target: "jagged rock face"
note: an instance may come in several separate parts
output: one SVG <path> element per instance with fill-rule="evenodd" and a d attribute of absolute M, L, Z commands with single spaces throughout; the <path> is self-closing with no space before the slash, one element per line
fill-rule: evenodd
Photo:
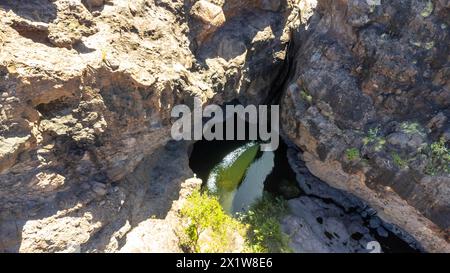
<path fill-rule="evenodd" d="M 0 213 L 0 252 L 47 252 L 69 251 L 98 252 L 130 251 L 141 252 L 181 251 L 177 245 L 176 228 L 179 224 L 176 213 L 188 193 L 198 186 L 199 180 L 185 180 L 193 175 L 188 166 L 188 143 L 170 142 L 170 111 L 175 104 L 190 103 L 195 95 L 205 103 L 221 103 L 237 98 L 244 104 L 264 102 L 284 82 L 277 82 L 284 74 L 283 64 L 290 63 L 292 68 L 282 104 L 282 122 L 286 135 L 305 152 L 301 157 L 313 173 L 333 186 L 354 194 L 377 209 L 382 218 L 406 230 L 431 251 L 448 251 L 449 191 L 449 177 L 438 170 L 439 177 L 425 175 L 428 156 L 417 153 L 417 148 L 442 136 L 448 142 L 449 136 L 448 1 L 395 1 L 372 7 L 363 1 L 309 1 L 251 0 L 247 1 L 57 0 L 14 1 L 6 0 L 0 3 Z M 394 153 L 403 158 L 410 157 L 409 168 L 400 169 L 392 164 Z M 359 148 L 362 160 L 349 160 L 344 154 L 348 148 Z M 286 54 L 291 28 L 297 29 L 289 59 Z M 381 127 L 366 141 L 367 130 Z M 413 121 L 421 125 L 421 129 L 406 123 Z"/>
<path fill-rule="evenodd" d="M 291 69 L 282 101 L 282 124 L 287 137 L 305 152 L 299 155 L 304 160 L 312 173 L 332 186 L 355 195 L 370 204 L 384 220 L 400 227 L 416 238 L 429 251 L 450 251 L 449 239 L 450 215 L 450 180 L 447 149 L 447 161 L 436 163 L 428 150 L 432 143 L 449 144 L 450 91 L 449 68 L 450 21 L 448 1 L 381 1 L 379 6 L 376 1 L 325 1 L 320 1 L 307 25 L 294 33 L 294 46 Z"/>
<path fill-rule="evenodd" d="M 198 4 L 182 1 L 123 0 L 97 1 L 65 0 L 7 1 L 0 2 L 0 200 L 0 251 L 117 251 L 121 249 L 137 251 L 179 251 L 172 228 L 177 226 L 172 201 L 182 199 L 182 181 L 193 175 L 188 166 L 188 144 L 169 145 L 172 106 L 191 102 L 194 96 L 200 97 L 205 104 L 239 98 L 246 102 L 260 102 L 269 92 L 271 85 L 283 65 L 289 35 L 287 25 L 297 22 L 288 16 L 292 9 L 290 1 L 234 1 L 231 8 L 220 2 Z M 135 236 L 149 239 L 162 238 L 158 247 L 136 245 Z M 214 28 L 199 36 L 198 31 L 205 28 L 205 24 Z M 142 234 L 148 225 L 156 227 Z M 216 11 L 224 16 L 216 20 Z"/>

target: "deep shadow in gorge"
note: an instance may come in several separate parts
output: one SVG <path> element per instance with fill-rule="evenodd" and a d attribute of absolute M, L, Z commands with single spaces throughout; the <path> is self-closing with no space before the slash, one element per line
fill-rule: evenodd
<path fill-rule="evenodd" d="M 190 156 L 189 165 L 193 172 L 206 183 L 211 170 L 224 159 L 224 157 L 236 149 L 250 142 L 248 140 L 216 140 L 208 141 L 204 139 L 193 144 L 191 155 Z M 298 197 L 301 191 L 300 187 L 295 182 L 295 174 L 289 166 L 287 155 L 287 146 L 281 138 L 280 136 L 277 136 L 279 143 L 279 147 L 274 152 L 274 167 L 271 173 L 266 178 L 264 184 L 264 189 L 269 192 L 277 196 L 283 196 L 286 198 L 291 198 Z M 236 122 L 237 116 L 234 116 L 235 120 L 234 139 L 237 139 L 237 133 Z M 249 137 L 249 123 L 246 121 L 246 139 Z M 286 188 L 290 188 L 294 190 L 294 193 L 290 193 L 286 191 Z M 263 152 L 259 151 L 256 158 L 260 158 Z M 229 103 L 236 105 L 240 103 L 237 101 L 233 101 Z M 226 127 L 224 123 L 224 137 L 226 134 Z M 285 183 L 280 183 L 281 180 Z M 259 136 L 259 130 L 258 133 L 258 140 Z"/>

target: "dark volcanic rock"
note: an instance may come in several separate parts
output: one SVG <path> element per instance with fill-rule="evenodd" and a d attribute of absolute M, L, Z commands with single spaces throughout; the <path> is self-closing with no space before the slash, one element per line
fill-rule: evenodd
<path fill-rule="evenodd" d="M 375 1 L 325 1 L 320 1 L 306 28 L 300 28 L 294 35 L 293 63 L 282 101 L 282 120 L 283 128 L 289 139 L 304 151 L 303 157 L 311 172 L 332 186 L 348 192 L 364 200 L 376 210 L 381 218 L 402 228 L 412 235 L 429 251 L 449 251 L 450 187 L 448 138 L 450 107 L 449 53 L 450 35 L 449 28 L 450 20 L 448 3 L 444 1 L 381 1 L 379 6 Z M 441 147 L 441 157 L 431 150 Z"/>

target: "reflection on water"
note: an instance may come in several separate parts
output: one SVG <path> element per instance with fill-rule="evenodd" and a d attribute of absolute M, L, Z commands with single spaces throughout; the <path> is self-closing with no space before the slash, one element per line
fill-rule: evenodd
<path fill-rule="evenodd" d="M 273 171 L 275 164 L 275 152 L 259 152 L 259 145 L 254 143 L 249 143 L 238 148 L 226 155 L 221 162 L 216 165 L 210 173 L 207 182 L 207 187 L 210 192 L 217 195 L 224 210 L 231 214 L 238 212 L 245 212 L 251 204 L 255 202 L 258 198 L 262 197 L 265 186 L 265 182 L 267 178 Z"/>
<path fill-rule="evenodd" d="M 264 183 L 268 175 L 272 172 L 274 165 L 274 160 L 275 156 L 273 152 L 264 152 L 261 157 L 254 162 L 248 169 L 244 179 L 236 191 L 232 204 L 232 213 L 241 212 L 246 211 L 251 204 L 263 195 L 264 187 Z"/>
<path fill-rule="evenodd" d="M 247 176 L 248 171 L 254 163 L 259 151 L 259 144 L 252 142 L 238 148 L 226 155 L 220 163 L 215 166 L 209 175 L 207 182 L 207 187 L 210 192 L 218 196 L 220 202 L 225 211 L 233 214 L 234 210 L 233 204 L 235 195 L 239 192 L 241 183 Z M 265 180 L 262 180 L 262 185 Z M 251 184 L 250 182 L 245 184 Z"/>
<path fill-rule="evenodd" d="M 258 144 L 254 142 L 242 141 L 199 141 L 195 143 L 190 159 L 190 166 L 197 176 L 205 182 L 204 186 L 209 191 L 217 195 L 224 210 L 231 214 L 244 211 L 266 191 L 278 196 L 288 199 L 294 198 L 300 196 L 301 191 L 296 181 L 295 175 L 289 166 L 286 154 L 287 148 L 284 142 L 280 142 L 279 148 L 273 152 L 261 152 L 259 147 L 256 152 L 248 151 L 249 147 L 253 147 Z M 245 152 L 247 156 L 242 156 Z"/>

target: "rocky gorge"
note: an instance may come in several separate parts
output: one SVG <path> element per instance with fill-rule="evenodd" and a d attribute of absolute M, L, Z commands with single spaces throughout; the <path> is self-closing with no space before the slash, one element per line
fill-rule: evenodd
<path fill-rule="evenodd" d="M 224 104 L 235 99 L 242 104 L 280 104 L 281 135 L 287 146 L 286 155 L 300 187 L 306 195 L 289 200 L 290 212 L 281 223 L 295 252 L 359 252 L 374 238 L 363 225 L 366 221 L 381 235 L 390 232 L 420 252 L 450 252 L 450 153 L 450 79 L 450 0 L 396 0 L 392 1 L 324 0 L 57 0 L 0 0 L 0 252 L 182 252 L 177 234 L 180 221 L 178 212 L 186 197 L 203 182 L 195 177 L 188 163 L 194 142 L 170 140 L 171 110 L 177 104 L 192 104 L 195 97 L 205 104 Z"/>

